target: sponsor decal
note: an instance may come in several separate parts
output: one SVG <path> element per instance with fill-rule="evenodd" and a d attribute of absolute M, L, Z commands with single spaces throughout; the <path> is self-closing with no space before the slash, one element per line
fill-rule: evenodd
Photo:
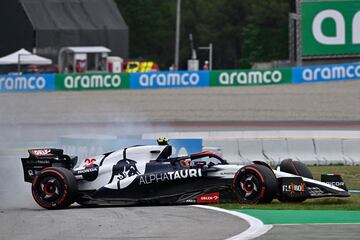
<path fill-rule="evenodd" d="M 196 199 L 196 202 L 199 203 L 219 203 L 220 201 L 220 196 L 219 192 L 215 192 L 215 193 L 206 194 L 201 196 Z"/>
<path fill-rule="evenodd" d="M 94 172 L 98 171 L 98 168 L 96 167 L 94 168 L 87 168 L 80 170 L 79 170 L 75 173 L 79 174 L 82 174 Z"/>
<path fill-rule="evenodd" d="M 282 191 L 285 192 L 305 192 L 305 185 L 304 183 L 298 184 L 290 183 L 292 184 L 284 185 L 282 187 Z"/>
<path fill-rule="evenodd" d="M 50 160 L 43 160 L 35 159 L 37 160 L 33 160 L 27 161 L 27 164 L 32 165 L 40 164 L 42 165 L 46 165 L 50 164 Z"/>
<path fill-rule="evenodd" d="M 214 71 L 210 72 L 210 86 L 239 86 L 262 85 L 276 84 L 291 83 L 291 69 L 275 69 L 273 70 L 239 70 L 229 71 L 231 70 L 223 71 Z"/>
<path fill-rule="evenodd" d="M 145 176 L 140 176 L 139 183 L 139 185 L 156 183 L 160 182 L 171 181 L 180 179 L 195 178 L 202 177 L 202 174 L 201 169 L 182 169 L 184 170 L 179 170 L 177 171 L 160 173 L 144 175 Z"/>
<path fill-rule="evenodd" d="M 50 152 L 51 154 L 51 150 L 49 149 L 39 149 L 37 150 L 33 150 L 31 151 L 33 155 L 38 156 L 47 156 L 51 155 Z"/>
<path fill-rule="evenodd" d="M 347 187 L 346 187 L 345 183 L 342 178 L 341 175 L 335 174 L 322 174 L 321 177 L 321 181 L 332 186 L 338 187 L 346 191 L 348 191 Z"/>
<path fill-rule="evenodd" d="M 345 185 L 345 183 L 343 182 L 324 182 L 327 184 L 332 185 L 338 187 L 344 187 Z"/>
<path fill-rule="evenodd" d="M 84 168 L 85 166 L 85 168 L 89 168 L 93 167 L 96 161 L 96 159 L 85 159 L 84 163 L 85 162 Z"/>
<path fill-rule="evenodd" d="M 136 165 L 137 162 L 132 160 L 123 159 L 123 160 L 118 161 L 116 165 L 113 166 L 111 180 L 110 178 L 109 184 L 116 182 L 117 184 L 117 189 L 121 189 L 125 188 L 131 184 L 135 179 L 137 176 L 141 174 Z"/>
<path fill-rule="evenodd" d="M 56 76 L 56 85 L 57 89 L 62 90 L 95 90 L 116 89 L 121 89 L 128 88 L 129 82 L 129 78 L 127 73 L 123 73 L 119 74 L 115 74 L 60 74 Z"/>
<path fill-rule="evenodd" d="M 360 2 L 357 0 L 330 0 L 324 1 L 302 1 L 302 50 L 304 56 L 327 55 L 338 54 L 336 55 L 347 54 L 359 54 L 360 50 L 360 32 L 359 28 L 360 22 Z"/>
<path fill-rule="evenodd" d="M 360 80 L 360 64 L 356 63 L 351 64 L 347 64 L 329 65 L 320 66 L 302 67 L 293 69 L 293 83 L 300 83 L 323 82 L 328 81 L 351 80 Z"/>
<path fill-rule="evenodd" d="M 99 169 L 98 165 L 93 165 L 93 167 L 89 168 L 90 167 L 82 169 L 76 171 L 75 174 L 76 175 L 82 175 L 83 178 L 88 181 L 92 181 L 96 179 L 98 175 Z"/>
<path fill-rule="evenodd" d="M 0 75 L 0 92 L 24 92 L 45 91 L 53 91 L 55 87 L 55 74 L 45 74 L 43 75 Z"/>
<path fill-rule="evenodd" d="M 135 89 L 144 88 L 166 88 L 189 87 L 200 87 L 209 86 L 209 73 L 206 71 L 173 71 L 169 72 L 163 72 L 141 73 L 134 73 L 130 75 L 130 87 Z"/>
<path fill-rule="evenodd" d="M 304 182 L 303 182 L 302 178 L 298 177 L 284 177 L 286 178 L 281 178 L 279 179 L 281 192 L 281 197 L 286 198 L 292 198 L 296 199 L 297 198 L 301 198 L 307 196 L 308 192 Z"/>

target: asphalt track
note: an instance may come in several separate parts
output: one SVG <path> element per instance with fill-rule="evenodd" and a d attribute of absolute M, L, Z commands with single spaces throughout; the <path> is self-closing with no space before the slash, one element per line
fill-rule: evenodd
<path fill-rule="evenodd" d="M 0 239 L 152 239 L 224 239 L 237 234 L 247 228 L 246 222 L 233 216 L 188 206 L 167 207 L 93 208 L 89 209 L 75 208 L 58 211 L 50 211 L 34 208 L 29 191 L 29 186 L 22 183 L 21 168 L 19 164 L 20 152 L 7 153 L 1 150 L 8 148 L 16 148 L 20 142 L 30 145 L 36 143 L 53 141 L 59 136 L 70 134 L 109 134 L 119 136 L 139 135 L 146 132 L 172 131 L 265 129 L 271 128 L 284 129 L 360 129 L 360 81 L 296 85 L 266 86 L 256 87 L 140 90 L 38 93 L 0 94 L 0 148 L 1 162 L 0 179 Z M 357 239 L 360 233 L 358 225 L 277 225 L 260 239 Z"/>
<path fill-rule="evenodd" d="M 0 93 L 0 111 L 1 115 L 0 124 L 48 124 L 53 123 L 69 124 L 90 123 L 105 124 L 135 122 L 163 123 L 164 126 L 168 123 L 197 122 L 244 122 L 261 121 L 265 122 L 288 121 L 317 121 L 360 122 L 360 81 L 318 83 L 298 85 L 275 85 L 255 87 L 227 87 L 179 89 L 158 89 L 136 90 L 107 91 L 67 92 L 37 93 Z"/>
<path fill-rule="evenodd" d="M 219 212 L 205 210 L 189 206 L 168 206 L 164 207 L 142 207 L 92 208 L 88 209 L 78 208 L 73 208 L 65 210 L 51 211 L 40 209 L 0 210 L 0 239 L 4 240 L 17 239 L 15 240 L 35 239 L 54 240 L 71 239 L 75 240 L 90 239 L 102 239 L 107 240 L 114 239 L 192 239 L 196 240 L 209 239 L 226 239 L 248 228 L 248 224 L 231 215 Z"/>

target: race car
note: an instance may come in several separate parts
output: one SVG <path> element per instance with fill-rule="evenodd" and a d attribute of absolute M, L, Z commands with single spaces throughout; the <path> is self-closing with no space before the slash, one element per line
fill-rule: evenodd
<path fill-rule="evenodd" d="M 29 149 L 29 158 L 22 158 L 25 182 L 32 183 L 32 196 L 41 207 L 48 209 L 59 209 L 66 208 L 76 202 L 83 206 L 102 205 L 147 204 L 182 204 L 232 202 L 237 201 L 241 203 L 269 203 L 276 198 L 281 201 L 294 202 L 301 202 L 308 198 L 327 197 L 349 197 L 350 195 L 340 175 L 327 174 L 322 176 L 322 181 L 314 180 L 308 168 L 300 162 L 289 159 L 282 161 L 275 171 L 267 163 L 255 160 L 251 165 L 231 165 L 216 153 L 210 152 L 199 152 L 188 156 L 172 157 L 172 147 L 166 142 L 159 141 L 158 145 L 140 146 L 134 146 L 88 158 L 79 161 L 77 157 L 72 157 L 65 154 L 62 149 Z M 184 160 L 190 164 L 184 165 Z"/>

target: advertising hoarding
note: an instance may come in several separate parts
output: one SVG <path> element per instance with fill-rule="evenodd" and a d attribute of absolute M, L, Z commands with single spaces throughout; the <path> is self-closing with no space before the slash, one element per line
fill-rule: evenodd
<path fill-rule="evenodd" d="M 180 88 L 180 87 L 184 88 L 195 87 L 205 87 L 209 86 L 209 71 L 170 71 L 166 72 L 162 72 L 140 73 L 132 73 L 130 77 L 130 89 L 153 88 Z"/>
<path fill-rule="evenodd" d="M 301 67 L 297 68 L 293 68 L 293 83 L 298 84 L 302 83 L 323 82 L 333 81 L 346 80 L 360 80 L 360 63 L 352 63 L 350 64 L 339 64 L 333 65 L 315 66 Z"/>
<path fill-rule="evenodd" d="M 69 91 L 74 90 L 78 91 L 85 90 L 108 90 L 129 89 L 129 73 L 96 73 L 92 74 L 56 74 L 56 90 Z"/>
<path fill-rule="evenodd" d="M 27 74 L 25 75 L 0 75 L 0 92 L 26 92 L 47 91 L 55 91 L 55 74 Z"/>
<path fill-rule="evenodd" d="M 305 56 L 328 55 L 336 55 L 355 54 L 360 55 L 360 0 L 331 0 L 315 1 L 305 0 L 301 2 L 302 20 L 302 55 Z"/>
<path fill-rule="evenodd" d="M 282 84 L 286 84 L 291 83 L 291 69 L 270 69 L 268 70 L 226 70 L 214 71 L 210 72 L 210 86 L 242 86 L 263 85 Z"/>

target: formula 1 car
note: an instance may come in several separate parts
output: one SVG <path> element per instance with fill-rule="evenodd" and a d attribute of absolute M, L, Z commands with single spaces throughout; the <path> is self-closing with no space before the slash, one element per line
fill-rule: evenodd
<path fill-rule="evenodd" d="M 61 149 L 34 149 L 28 150 L 30 156 L 22 159 L 25 182 L 32 182 L 32 194 L 36 202 L 42 207 L 48 209 L 57 209 L 66 208 L 75 202 L 85 206 L 115 204 L 154 204 L 213 203 L 238 201 L 242 203 L 270 203 L 275 197 L 281 201 L 300 202 L 308 198 L 327 197 L 346 197 L 350 196 L 340 175 L 323 175 L 322 181 L 314 180 L 311 173 L 305 165 L 300 162 L 289 159 L 282 161 L 277 170 L 272 170 L 266 162 L 255 161 L 250 165 L 229 165 L 226 160 L 212 152 L 201 152 L 188 156 L 171 158 L 172 148 L 166 141 L 165 144 L 146 146 L 134 146 L 78 161 L 77 157 L 66 156 Z M 184 166 L 180 163 L 185 160 L 190 161 L 190 166 Z"/>

